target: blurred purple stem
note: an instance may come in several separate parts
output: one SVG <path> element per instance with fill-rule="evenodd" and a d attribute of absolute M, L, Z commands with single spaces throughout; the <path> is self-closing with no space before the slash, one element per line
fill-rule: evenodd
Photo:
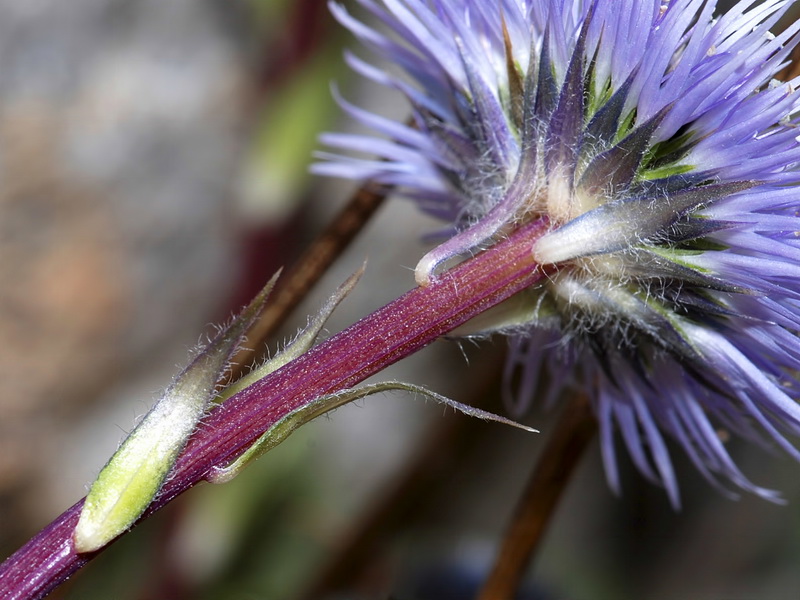
<path fill-rule="evenodd" d="M 213 466 L 228 464 L 248 448 L 272 424 L 314 398 L 354 386 L 388 366 L 426 346 L 448 332 L 542 278 L 544 273 L 533 260 L 531 246 L 545 230 L 546 223 L 539 221 L 522 227 L 489 249 L 445 272 L 428 286 L 414 289 L 329 339 L 252 386 L 243 390 L 208 415 L 188 443 L 169 478 L 141 519 L 147 517 L 202 480 Z M 42 598 L 98 554 L 76 555 L 72 542 L 72 534 L 82 507 L 81 499 L 0 565 L 0 599 L 11 600 Z"/>

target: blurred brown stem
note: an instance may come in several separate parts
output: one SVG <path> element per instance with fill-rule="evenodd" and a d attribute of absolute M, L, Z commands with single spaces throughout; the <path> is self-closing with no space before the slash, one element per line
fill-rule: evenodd
<path fill-rule="evenodd" d="M 556 426 L 526 486 L 501 545 L 491 572 L 477 600 L 512 600 L 551 520 L 560 499 L 584 451 L 596 432 L 597 424 L 586 395 L 579 395 L 568 405 Z"/>
<path fill-rule="evenodd" d="M 341 211 L 327 227 L 311 244 L 286 274 L 282 276 L 259 320 L 248 333 L 248 347 L 257 349 L 284 322 L 291 312 L 300 303 L 333 263 L 351 243 L 381 205 L 388 192 L 387 188 L 380 188 L 368 182 L 359 188 Z M 256 352 L 252 349 L 242 349 L 235 358 L 229 380 L 236 380 L 246 366 L 251 364 Z"/>

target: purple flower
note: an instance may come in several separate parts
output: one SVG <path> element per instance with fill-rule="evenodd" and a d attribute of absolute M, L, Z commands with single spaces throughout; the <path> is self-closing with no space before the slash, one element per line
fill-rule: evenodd
<path fill-rule="evenodd" d="M 727 13 L 716 17 L 714 0 L 382 0 L 358 0 L 378 25 L 366 25 L 335 4 L 334 15 L 372 51 L 402 68 L 403 73 L 387 72 L 348 54 L 347 60 L 358 73 L 405 94 L 412 108 L 413 126 L 402 125 L 339 100 L 348 113 L 382 136 L 327 134 L 322 141 L 334 148 L 378 155 L 375 159 L 322 153 L 316 172 L 395 185 L 427 212 L 448 222 L 447 239 L 421 259 L 415 275 L 424 286 L 443 264 L 492 244 L 521 223 L 543 219 L 550 229 L 531 249 L 549 276 L 480 322 L 483 332 L 503 331 L 513 336 L 508 378 L 520 369 L 513 407 L 519 413 L 536 397 L 553 398 L 566 389 L 583 389 L 592 399 L 601 428 L 601 447 L 611 486 L 620 488 L 613 435 L 616 429 L 641 473 L 665 487 L 673 503 L 678 504 L 677 483 L 663 434 L 675 439 L 706 478 L 731 496 L 730 484 L 775 501 L 780 496 L 749 481 L 732 461 L 717 432 L 722 429 L 762 445 L 779 447 L 800 461 L 800 453 L 786 438 L 800 433 L 800 338 L 800 220 L 797 216 L 800 174 L 799 81 L 781 83 L 774 80 L 797 41 L 798 22 L 776 37 L 770 32 L 790 3 L 776 0 L 740 2 Z"/>

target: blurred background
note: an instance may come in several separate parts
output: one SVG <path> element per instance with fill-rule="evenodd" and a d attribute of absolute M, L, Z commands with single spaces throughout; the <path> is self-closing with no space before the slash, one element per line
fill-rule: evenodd
<path fill-rule="evenodd" d="M 403 100 L 350 75 L 340 57 L 344 46 L 366 55 L 332 20 L 322 0 L 72 0 L 0 0 L 0 552 L 3 558 L 80 497 L 139 415 L 143 415 L 204 333 L 246 302 L 279 266 L 289 264 L 353 193 L 353 184 L 311 178 L 306 172 L 320 131 L 350 128 L 331 99 L 330 83 L 335 80 L 348 99 L 402 121 L 407 115 Z M 79 599 L 376 599 L 441 600 L 470 599 L 490 564 L 497 543 L 556 414 L 535 413 L 527 421 L 544 432 L 537 436 L 480 422 L 395 394 L 348 406 L 305 427 L 227 486 L 198 486 L 108 550 L 52 597 Z M 800 585 L 800 465 L 733 443 L 731 451 L 755 482 L 782 490 L 790 504 L 778 507 L 753 498 L 730 502 L 708 487 L 675 450 L 685 506 L 679 513 L 625 463 L 621 499 L 609 492 L 594 443 L 569 488 L 521 597 L 548 599 L 796 599 Z M 336 285 L 368 259 L 366 276 L 328 324 L 333 333 L 413 286 L 411 269 L 426 248 L 418 238 L 435 227 L 402 199 L 392 198 L 271 343 L 272 349 L 296 330 Z M 455 399 L 500 411 L 498 373 L 506 343 L 500 338 L 477 347 L 441 341 L 382 376 L 422 384 Z"/>

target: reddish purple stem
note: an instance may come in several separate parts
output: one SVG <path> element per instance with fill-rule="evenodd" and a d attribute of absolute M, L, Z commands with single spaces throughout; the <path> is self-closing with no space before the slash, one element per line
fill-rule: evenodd
<path fill-rule="evenodd" d="M 414 289 L 314 348 L 257 383 L 241 391 L 211 413 L 190 440 L 177 462 L 170 477 L 141 519 L 145 518 L 203 479 L 213 466 L 226 464 L 245 451 L 272 424 L 314 398 L 353 386 L 397 361 L 413 353 L 477 315 L 539 280 L 544 275 L 532 258 L 531 248 L 546 226 L 540 221 L 522 227 L 488 250 L 446 272 L 427 287 Z M 42 598 L 98 554 L 77 555 L 71 538 L 82 504 L 82 499 L 50 524 L 0 566 L 0 597 L 4 600 Z"/>

